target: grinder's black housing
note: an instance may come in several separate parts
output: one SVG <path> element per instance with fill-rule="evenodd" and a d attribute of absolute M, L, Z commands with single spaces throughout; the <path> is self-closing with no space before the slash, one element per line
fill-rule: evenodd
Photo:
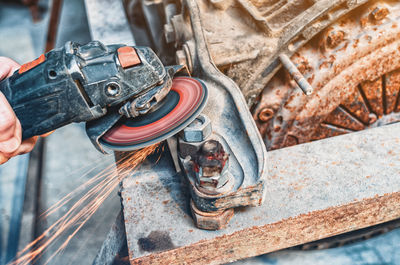
<path fill-rule="evenodd" d="M 97 41 L 93 41 L 83 46 L 76 43 L 68 42 L 63 48 L 50 51 L 45 56 L 45 60 L 27 71 L 17 71 L 9 78 L 0 82 L 0 90 L 6 97 L 21 123 L 23 131 L 23 139 L 48 132 L 73 122 L 81 122 L 97 119 L 105 115 L 110 107 L 122 105 L 127 101 L 142 95 L 164 80 L 167 73 L 161 62 L 150 48 L 142 47 L 135 47 L 135 51 L 140 59 L 140 63 L 132 67 L 122 67 L 118 59 L 118 49 L 125 45 L 112 45 L 106 46 Z M 117 108 L 112 108 L 119 112 Z"/>

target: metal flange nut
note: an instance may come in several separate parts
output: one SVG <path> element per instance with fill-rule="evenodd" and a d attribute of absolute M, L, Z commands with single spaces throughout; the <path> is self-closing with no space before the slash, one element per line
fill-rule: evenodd
<path fill-rule="evenodd" d="M 195 224 L 198 228 L 208 230 L 217 230 L 224 229 L 234 215 L 234 210 L 235 209 L 231 208 L 224 210 L 213 212 L 204 212 L 199 210 L 195 205 L 192 199 L 190 203 L 192 215 Z"/>

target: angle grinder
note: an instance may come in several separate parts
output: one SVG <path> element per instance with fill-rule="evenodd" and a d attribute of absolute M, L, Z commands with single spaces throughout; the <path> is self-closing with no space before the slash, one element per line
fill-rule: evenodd
<path fill-rule="evenodd" d="M 125 151 L 139 149 L 164 140 L 174 135 L 193 121 L 204 108 L 208 95 L 207 88 L 201 80 L 188 77 L 173 77 L 183 66 L 164 66 L 151 48 L 121 45 L 104 45 L 97 40 L 84 45 L 68 41 L 62 48 L 52 50 L 33 61 L 23 65 L 8 78 L 0 82 L 0 90 L 6 97 L 21 123 L 23 139 L 49 132 L 74 122 L 86 122 L 86 131 L 90 139 L 97 149 L 105 153 L 104 147 L 114 150 Z"/>

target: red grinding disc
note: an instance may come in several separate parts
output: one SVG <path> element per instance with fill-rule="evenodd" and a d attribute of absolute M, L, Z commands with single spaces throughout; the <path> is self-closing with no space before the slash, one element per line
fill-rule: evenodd
<path fill-rule="evenodd" d="M 114 150 L 125 151 L 139 149 L 164 140 L 172 136 L 184 128 L 198 116 L 205 106 L 208 94 L 205 85 L 199 80 L 187 77 L 178 77 L 173 79 L 172 87 L 166 98 L 162 101 L 157 109 L 150 113 L 131 119 L 124 119 L 118 123 L 101 138 L 100 142 L 107 147 Z"/>

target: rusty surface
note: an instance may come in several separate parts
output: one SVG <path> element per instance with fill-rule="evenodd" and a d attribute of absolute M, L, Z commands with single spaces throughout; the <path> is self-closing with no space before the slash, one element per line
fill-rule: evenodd
<path fill-rule="evenodd" d="M 221 143 L 216 140 L 206 140 L 203 144 L 199 153 L 195 158 L 194 163 L 194 170 L 196 174 L 199 188 L 203 188 L 207 191 L 217 192 L 217 190 L 223 186 L 228 182 L 229 178 L 228 170 L 229 164 L 229 154 L 226 153 Z"/>
<path fill-rule="evenodd" d="M 292 54 L 319 32 L 341 16 L 368 1 L 310 1 L 306 0 L 286 1 L 277 1 L 273 3 L 266 1 L 237 0 L 236 3 L 231 1 L 231 7 L 224 13 L 211 10 L 198 1 L 203 17 L 203 25 L 206 31 L 210 50 L 216 64 L 240 86 L 248 102 L 249 106 L 253 106 L 253 103 L 258 102 L 257 97 L 262 90 L 278 70 L 279 63 L 277 59 L 280 53 Z M 328 40 L 330 46 L 338 45 L 341 38 L 345 38 L 345 32 L 338 32 Z M 214 23 L 216 16 L 220 23 Z"/>
<path fill-rule="evenodd" d="M 400 19 L 397 15 L 400 9 L 400 3 L 390 2 L 390 9 L 386 3 L 381 2 L 370 4 L 355 11 L 332 25 L 299 50 L 292 58 L 302 73 L 308 80 L 314 89 L 314 94 L 307 98 L 296 90 L 296 86 L 283 70 L 273 78 L 262 94 L 260 102 L 254 111 L 254 117 L 266 143 L 268 149 L 274 149 L 365 129 L 399 121 L 398 108 L 399 75 L 397 70 L 400 66 L 399 39 L 400 29 L 397 25 Z M 263 119 L 263 114 L 266 110 L 270 110 L 274 113 L 273 118 Z"/>
<path fill-rule="evenodd" d="M 233 216 L 234 214 L 234 209 L 232 208 L 215 212 L 203 212 L 198 209 L 195 205 L 191 199 L 190 205 L 192 217 L 195 224 L 199 229 L 212 230 L 217 230 L 224 229 Z"/>
<path fill-rule="evenodd" d="M 232 0 L 225 1 L 219 0 L 201 0 L 196 2 L 201 21 L 201 26 L 206 38 L 207 48 L 215 65 L 224 73 L 235 81 L 242 91 L 249 106 L 253 106 L 258 96 L 280 67 L 278 56 L 282 53 L 290 56 L 319 32 L 328 26 L 337 19 L 368 1 L 364 0 L 355 1 L 351 0 L 296 0 L 288 1 L 284 0 L 272 1 Z M 193 11 L 184 3 L 188 1 L 151 1 L 151 4 L 161 10 L 167 5 L 175 5 L 179 11 L 172 16 L 162 11 L 151 13 L 143 12 L 148 21 L 154 21 L 153 17 L 166 17 L 166 21 L 159 27 L 154 23 L 148 23 L 148 30 L 164 30 L 166 36 L 151 35 L 152 43 L 158 43 L 162 38 L 171 46 L 161 48 L 154 44 L 157 54 L 164 53 L 171 53 L 177 62 L 187 64 L 190 71 L 196 63 L 196 53 L 204 52 L 195 47 L 197 40 L 193 34 L 192 22 L 187 14 Z M 137 25 L 137 9 L 132 7 L 136 1 L 128 0 L 125 1 L 132 24 Z M 340 38 L 345 38 L 345 32 L 339 32 L 338 36 L 333 36 L 329 45 L 336 45 Z M 171 59 L 168 54 L 164 59 Z M 179 50 L 169 49 L 173 46 Z M 136 14 L 130 10 L 136 10 Z M 375 19 L 371 17 L 375 24 Z"/>
<path fill-rule="evenodd" d="M 122 195 L 128 246 L 130 253 L 131 264 L 180 264 L 184 263 L 197 264 L 220 264 L 293 246 L 395 219 L 400 217 L 400 179 L 394 177 L 400 173 L 400 123 L 381 127 L 269 152 L 270 161 L 266 203 L 259 207 L 250 207 L 237 210 L 234 216 L 224 230 L 216 231 L 205 231 L 196 228 L 192 221 L 187 187 L 180 175 L 175 175 L 173 168 L 168 169 L 167 165 L 172 164 L 168 156 L 163 156 L 157 164 L 148 163 L 140 174 L 125 179 L 122 185 Z M 144 250 L 140 245 L 145 237 L 157 241 L 156 235 L 160 235 L 160 243 L 157 248 Z"/>

